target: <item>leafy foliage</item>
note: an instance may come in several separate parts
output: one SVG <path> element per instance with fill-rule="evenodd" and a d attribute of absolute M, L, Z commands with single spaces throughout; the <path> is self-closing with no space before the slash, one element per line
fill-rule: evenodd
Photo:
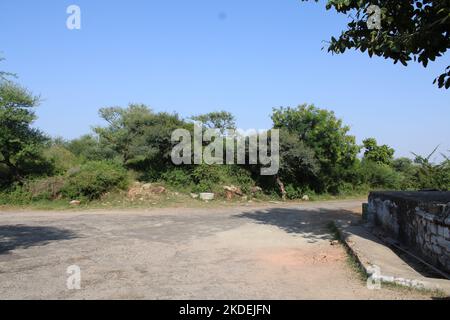
<path fill-rule="evenodd" d="M 155 113 L 145 105 L 131 104 L 128 108 L 124 109 L 119 107 L 105 108 L 100 109 L 100 116 L 108 123 L 108 127 L 97 127 L 93 130 L 99 135 L 101 145 L 105 144 L 120 156 L 123 163 L 126 167 L 139 171 L 146 171 L 147 179 L 154 179 L 159 177 L 164 168 L 171 165 L 170 157 L 172 146 L 171 135 L 174 130 L 180 128 L 185 127 L 186 123 L 175 114 L 170 114 L 163 112 L 159 113 Z"/>
<path fill-rule="evenodd" d="M 362 180 L 361 183 L 368 185 L 372 188 L 379 189 L 387 189 L 394 190 L 399 189 L 402 183 L 402 175 L 394 170 L 391 166 L 383 163 L 378 163 L 373 161 L 367 160 L 362 160 L 360 168 L 360 175 Z"/>
<path fill-rule="evenodd" d="M 106 159 L 114 159 L 120 155 L 115 151 L 106 143 L 101 143 L 98 136 L 90 135 L 84 135 L 79 138 L 69 141 L 62 144 L 64 148 L 68 150 L 77 157 L 83 161 L 92 161 Z"/>
<path fill-rule="evenodd" d="M 420 62 L 425 68 L 430 61 L 434 61 L 445 53 L 450 47 L 450 0 L 404 0 L 400 1 L 384 0 L 328 0 L 326 6 L 327 10 L 334 8 L 337 12 L 345 14 L 352 13 L 352 21 L 348 23 L 347 30 L 343 31 L 338 38 L 332 37 L 328 49 L 331 53 L 343 53 L 348 49 L 354 49 L 366 52 L 370 57 L 374 55 L 383 57 L 387 59 L 392 59 L 395 63 L 400 62 L 405 66 L 412 60 Z M 381 10 L 381 30 L 370 30 L 367 25 L 367 8 L 371 5 L 378 5 Z M 435 80 L 439 86 L 448 89 L 450 85 L 450 65 L 444 73 Z"/>
<path fill-rule="evenodd" d="M 120 164 L 106 161 L 92 161 L 84 163 L 78 170 L 75 170 L 69 174 L 65 181 L 64 186 L 61 191 L 64 196 L 74 199 L 81 198 L 86 198 L 90 200 L 98 198 L 103 194 L 116 188 L 122 189 L 126 187 L 128 182 L 128 176 L 126 171 Z"/>
<path fill-rule="evenodd" d="M 450 160 L 444 154 L 443 156 L 447 159 L 439 164 L 433 164 L 430 160 L 437 150 L 436 148 L 431 154 L 426 157 L 414 154 L 416 157 L 414 161 L 419 166 L 417 172 L 416 171 L 417 187 L 420 189 L 436 189 L 445 191 L 450 190 Z"/>
<path fill-rule="evenodd" d="M 274 128 L 285 129 L 290 133 L 295 135 L 306 146 L 314 152 L 314 156 L 320 169 L 314 182 L 311 182 L 313 188 L 319 192 L 337 192 L 339 187 L 338 181 L 342 179 L 346 172 L 354 163 L 359 150 L 354 137 L 348 134 L 350 128 L 344 125 L 340 119 L 336 118 L 333 112 L 310 105 L 305 104 L 294 108 L 286 108 L 274 109 L 272 117 Z M 315 172 L 315 166 L 310 168 Z"/>
<path fill-rule="evenodd" d="M 51 172 L 51 166 L 42 155 L 42 150 L 47 138 L 37 129 L 31 127 L 31 125 L 36 118 L 33 109 L 38 103 L 39 99 L 23 88 L 10 82 L 0 82 L 0 163 L 3 164 L 8 171 L 9 178 L 13 181 L 21 181 L 27 176 L 35 174 L 42 174 Z"/>
<path fill-rule="evenodd" d="M 313 149 L 305 145 L 305 143 L 299 139 L 297 135 L 289 132 L 285 129 L 281 129 L 280 134 L 280 166 L 279 175 L 281 179 L 289 184 L 296 184 L 310 187 L 314 185 L 313 181 L 317 180 L 320 170 L 320 165 L 315 156 L 315 153 Z"/>
<path fill-rule="evenodd" d="M 393 160 L 394 153 L 394 149 L 386 145 L 378 146 L 376 139 L 372 138 L 368 138 L 363 141 L 363 143 L 365 150 L 364 155 L 365 159 L 381 164 L 389 165 Z"/>
<path fill-rule="evenodd" d="M 219 130 L 223 134 L 228 130 L 232 130 L 236 129 L 235 119 L 233 115 L 226 111 L 219 111 L 217 112 L 212 112 L 205 114 L 191 117 L 191 119 L 202 123 L 206 128 Z"/>
<path fill-rule="evenodd" d="M 174 129 L 184 128 L 192 132 L 194 125 L 175 114 L 157 113 L 144 105 L 132 104 L 126 108 L 114 107 L 101 109 L 100 114 L 107 123 L 106 127 L 96 127 L 93 134 L 69 141 L 60 138 L 50 139 L 32 126 L 35 116 L 33 110 L 39 100 L 25 89 L 10 82 L 0 82 L 0 185 L 4 191 L 0 193 L 0 203 L 24 204 L 34 201 L 62 199 L 95 199 L 110 191 L 127 187 L 129 177 L 133 174 L 135 179 L 163 182 L 179 190 L 190 192 L 214 192 L 221 195 L 224 186 L 237 186 L 245 193 L 249 193 L 258 184 L 266 194 L 292 199 L 324 193 L 349 194 L 370 188 L 410 190 L 415 189 L 431 189 L 448 190 L 450 186 L 450 161 L 447 157 L 440 165 L 430 161 L 436 150 L 427 157 L 416 156 L 415 162 L 407 158 L 393 159 L 394 150 L 386 145 L 379 146 L 374 138 L 364 140 L 365 155 L 361 161 L 357 156 L 360 150 L 347 126 L 330 111 L 306 104 L 293 108 L 275 108 L 272 115 L 273 127 L 280 130 L 280 166 L 278 174 L 271 176 L 260 176 L 260 165 L 189 165 L 178 167 L 171 162 L 170 156 L 172 148 L 171 135 Z M 203 122 L 205 128 L 216 128 L 223 137 L 226 130 L 235 127 L 234 118 L 229 112 L 221 111 L 193 117 Z M 246 156 L 247 160 L 250 146 L 246 146 Z"/>

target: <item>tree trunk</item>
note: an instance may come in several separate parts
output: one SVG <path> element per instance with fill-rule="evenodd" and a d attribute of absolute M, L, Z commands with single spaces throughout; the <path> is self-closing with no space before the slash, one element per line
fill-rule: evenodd
<path fill-rule="evenodd" d="M 8 168 L 10 171 L 12 175 L 14 180 L 20 182 L 24 179 L 23 178 L 20 173 L 18 168 L 12 163 L 11 162 L 8 158 L 4 158 L 3 162 L 2 160 L 1 162 L 5 164 Z"/>
<path fill-rule="evenodd" d="M 286 196 L 286 191 L 283 183 L 277 174 L 276 179 L 276 181 L 280 189 L 282 196 L 282 200 L 285 201 L 287 197 Z"/>

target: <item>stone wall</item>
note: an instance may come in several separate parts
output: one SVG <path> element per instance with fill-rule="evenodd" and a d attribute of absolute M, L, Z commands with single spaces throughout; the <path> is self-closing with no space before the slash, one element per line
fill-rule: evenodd
<path fill-rule="evenodd" d="M 413 251 L 421 256 L 426 261 L 446 272 L 450 273 L 450 192 L 372 192 L 369 196 L 367 219 L 372 222 L 381 227 L 396 240 L 407 246 Z"/>

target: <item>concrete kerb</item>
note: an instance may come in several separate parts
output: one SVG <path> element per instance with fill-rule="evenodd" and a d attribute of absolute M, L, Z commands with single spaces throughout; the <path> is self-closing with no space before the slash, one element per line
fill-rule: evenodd
<path fill-rule="evenodd" d="M 338 220 L 335 224 L 339 232 L 339 236 L 341 241 L 348 251 L 353 257 L 365 275 L 373 280 L 379 280 L 383 283 L 387 283 L 422 290 L 439 291 L 450 297 L 450 281 L 446 280 L 426 278 L 416 272 L 400 263 L 400 259 L 390 248 L 374 235 L 366 228 L 360 225 L 351 225 L 346 222 Z M 385 266 L 382 261 L 378 260 L 372 256 L 380 253 L 380 249 L 386 257 L 386 261 L 399 261 L 397 264 L 400 267 L 392 273 L 392 266 Z"/>

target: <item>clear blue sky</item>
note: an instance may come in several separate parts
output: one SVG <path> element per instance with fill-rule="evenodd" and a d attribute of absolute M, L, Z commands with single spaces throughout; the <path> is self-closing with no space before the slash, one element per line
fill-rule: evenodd
<path fill-rule="evenodd" d="M 334 57 L 321 49 L 324 41 L 341 32 L 348 18 L 331 11 L 325 11 L 324 3 L 302 3 L 298 0 L 127 0 L 70 0 L 0 0 L 0 50 L 7 61 L 0 64 L 1 70 L 16 72 L 19 76 L 18 81 L 43 98 L 36 125 L 50 135 L 74 138 L 90 131 L 92 125 L 102 124 L 96 113 L 101 106 L 125 106 L 130 102 L 146 103 L 157 111 L 175 111 L 184 116 L 222 109 L 232 112 L 237 118 L 239 128 L 267 128 L 271 125 L 270 114 L 273 107 L 310 103 L 332 110 L 348 124 L 359 141 L 367 137 L 373 137 L 396 148 L 398 156 L 409 155 L 410 151 L 427 153 L 440 143 L 442 151 L 450 149 L 450 90 L 440 90 L 431 83 L 450 63 L 450 54 L 426 68 L 413 64 L 407 68 L 379 58 L 372 59 L 356 51 Z M 82 13 L 82 30 L 66 29 L 66 7 L 71 4 L 80 5 Z"/>

